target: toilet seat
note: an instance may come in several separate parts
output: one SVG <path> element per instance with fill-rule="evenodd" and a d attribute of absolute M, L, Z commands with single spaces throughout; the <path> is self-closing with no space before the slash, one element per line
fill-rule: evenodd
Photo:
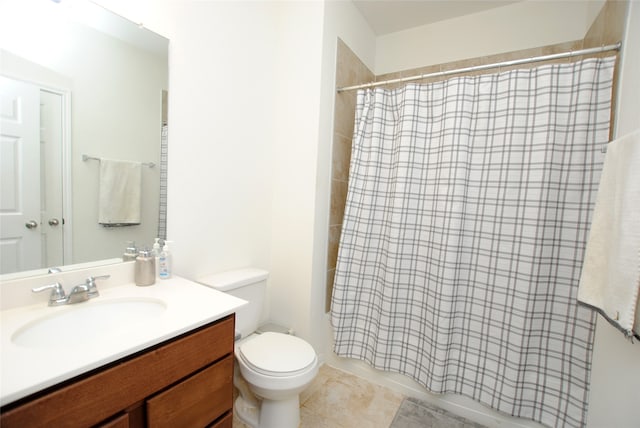
<path fill-rule="evenodd" d="M 250 339 L 238 345 L 237 354 L 250 369 L 265 376 L 280 377 L 294 376 L 305 372 L 317 364 L 317 356 L 312 346 L 302 339 L 288 334 L 269 332 L 265 332 Z"/>

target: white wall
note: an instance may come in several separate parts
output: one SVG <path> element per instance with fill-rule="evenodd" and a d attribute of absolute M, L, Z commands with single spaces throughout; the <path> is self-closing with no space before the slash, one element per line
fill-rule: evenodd
<path fill-rule="evenodd" d="M 323 353 L 325 348 L 324 299 L 331 143 L 334 95 L 336 38 L 340 33 L 372 67 L 375 55 L 373 34 L 351 2 L 164 2 L 152 5 L 143 0 L 132 2 L 105 2 L 109 8 L 170 38 L 169 157 L 169 238 L 176 241 L 174 247 L 175 272 L 194 279 L 211 272 L 247 265 L 261 266 L 270 270 L 270 319 L 291 326 Z M 325 14 L 330 14 L 332 24 L 325 30 Z"/>
<path fill-rule="evenodd" d="M 276 132 L 274 102 L 276 67 L 273 59 L 277 52 L 277 40 L 274 23 L 275 11 L 271 3 L 225 2 L 182 2 L 171 11 L 170 56 L 168 202 L 168 238 L 173 241 L 175 273 L 194 279 L 205 274 L 250 265 L 269 269 Z"/>
<path fill-rule="evenodd" d="M 212 272 L 250 265 L 267 268 L 269 272 L 270 319 L 292 327 L 303 337 L 315 342 L 316 331 L 324 331 L 312 323 L 310 314 L 316 305 L 314 296 L 324 289 L 324 282 L 313 276 L 313 259 L 315 255 L 316 188 L 322 61 L 322 31 L 324 8 L 323 2 L 163 2 L 156 7 L 144 2 L 115 4 L 113 9 L 170 37 L 170 52 L 168 234 L 173 241 L 175 272 L 193 279 Z"/>
<path fill-rule="evenodd" d="M 324 64 L 328 71 L 331 66 L 332 85 L 335 81 L 335 61 L 337 53 L 337 38 L 341 39 L 372 72 L 374 70 L 377 51 L 376 46 L 376 35 L 351 1 L 328 1 L 325 5 L 324 39 L 325 49 L 325 59 Z M 326 93 L 331 95 L 332 104 L 335 94 L 331 88 L 326 87 Z"/>
<path fill-rule="evenodd" d="M 273 107 L 276 113 L 275 123 L 276 129 L 272 210 L 270 261 L 271 280 L 270 285 L 271 320 L 283 325 L 293 326 L 299 335 L 314 343 L 314 333 L 310 315 L 313 310 L 312 293 L 317 285 L 313 283 L 314 229 L 316 197 L 316 181 L 320 98 L 323 7 L 322 2 L 284 2 L 278 3 L 278 55 L 277 59 L 278 75 Z"/>
<path fill-rule="evenodd" d="M 377 75 L 425 66 L 513 51 L 582 39 L 605 1 L 535 1 L 527 0 L 473 14 L 378 37 L 375 67 L 374 71 Z"/>

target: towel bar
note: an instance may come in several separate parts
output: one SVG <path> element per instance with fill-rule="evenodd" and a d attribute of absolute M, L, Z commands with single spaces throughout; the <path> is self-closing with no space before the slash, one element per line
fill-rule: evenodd
<path fill-rule="evenodd" d="M 102 159 L 100 158 L 84 154 L 83 153 L 82 158 L 83 161 L 94 160 L 100 161 Z M 149 168 L 153 168 L 155 167 L 155 163 L 153 162 L 142 162 L 141 164 L 144 166 L 148 166 Z"/>

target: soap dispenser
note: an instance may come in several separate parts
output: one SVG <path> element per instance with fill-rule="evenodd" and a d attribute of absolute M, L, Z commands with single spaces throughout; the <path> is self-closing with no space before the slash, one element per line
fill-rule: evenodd
<path fill-rule="evenodd" d="M 158 275 L 160 279 L 167 279 L 171 278 L 172 272 L 172 255 L 169 248 L 168 241 L 165 240 L 165 243 L 162 252 L 161 252 L 158 260 L 159 262 L 159 271 Z"/>
<path fill-rule="evenodd" d="M 152 255 L 155 259 L 155 266 L 156 270 L 155 275 L 158 276 L 159 274 L 159 265 L 160 267 L 159 258 L 162 251 L 162 250 L 159 242 L 160 238 L 155 238 L 155 241 L 152 248 Z"/>
<path fill-rule="evenodd" d="M 155 238 L 155 241 L 152 248 L 152 255 L 157 258 L 160 256 L 161 251 L 161 247 L 159 242 L 160 238 Z"/>
<path fill-rule="evenodd" d="M 128 241 L 127 246 L 123 255 L 123 260 L 124 262 L 137 260 L 136 259 L 137 255 L 138 255 L 138 251 L 135 245 L 135 241 Z"/>
<path fill-rule="evenodd" d="M 154 285 L 156 278 L 156 271 L 155 258 L 149 249 L 147 248 L 141 250 L 136 258 L 134 273 L 135 284 L 139 286 L 143 286 Z"/>

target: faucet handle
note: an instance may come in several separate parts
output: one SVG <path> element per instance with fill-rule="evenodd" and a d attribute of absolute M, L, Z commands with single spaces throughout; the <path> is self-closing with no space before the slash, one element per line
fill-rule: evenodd
<path fill-rule="evenodd" d="M 106 279 L 110 278 L 110 275 L 103 275 L 99 276 L 89 276 L 86 280 L 85 282 L 87 286 L 91 287 L 89 288 L 94 288 L 96 285 L 95 281 L 98 280 Z"/>
<path fill-rule="evenodd" d="M 62 299 L 66 298 L 65 292 L 60 282 L 55 282 L 57 283 L 45 285 L 40 287 L 32 288 L 32 292 L 36 293 L 51 289 L 50 301 Z"/>
<path fill-rule="evenodd" d="M 85 283 L 88 289 L 88 293 L 90 297 L 95 297 L 99 296 L 99 293 L 96 284 L 96 280 L 106 279 L 110 278 L 110 275 L 102 275 L 100 276 L 90 276 L 86 279 Z"/>

